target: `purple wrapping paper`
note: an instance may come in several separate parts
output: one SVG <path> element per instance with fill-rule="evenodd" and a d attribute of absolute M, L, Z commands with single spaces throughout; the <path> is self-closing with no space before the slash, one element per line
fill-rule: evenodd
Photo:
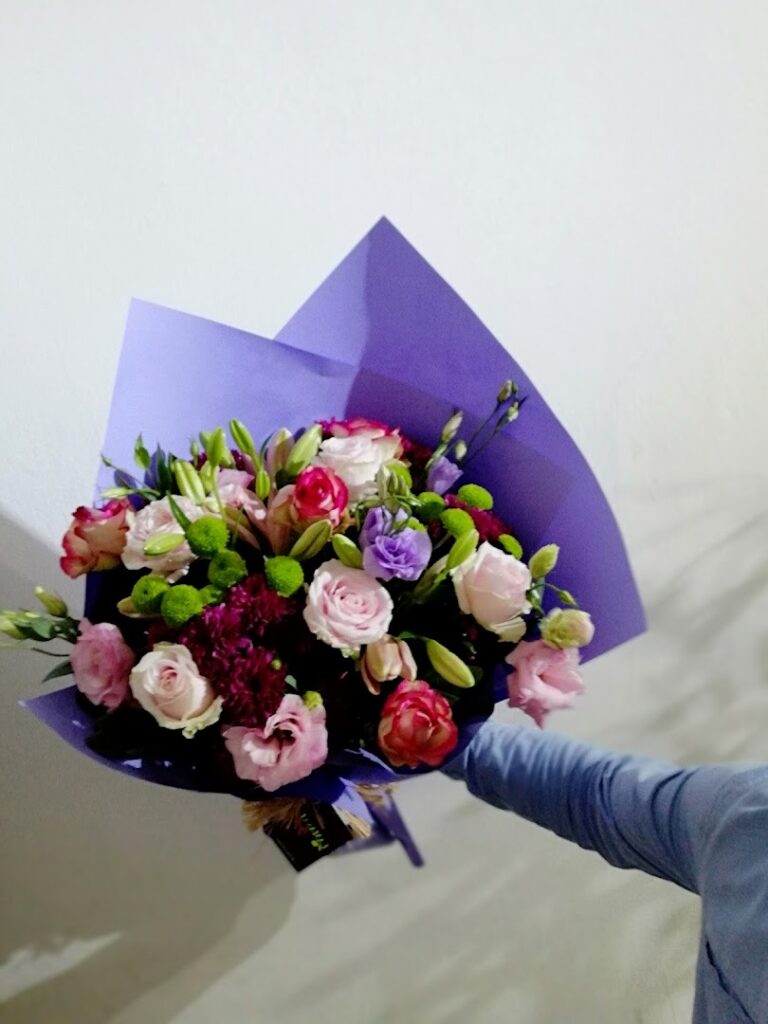
<path fill-rule="evenodd" d="M 283 425 L 295 430 L 319 419 L 361 415 L 397 424 L 414 439 L 433 445 L 453 408 L 464 409 L 466 437 L 489 411 L 502 380 L 514 378 L 525 401 L 520 416 L 471 465 L 466 478 L 481 482 L 495 494 L 497 509 L 529 553 L 545 541 L 560 544 L 561 555 L 550 581 L 568 588 L 591 613 L 596 626 L 595 639 L 582 654 L 587 661 L 644 631 L 644 614 L 619 530 L 601 489 L 583 456 L 518 364 L 458 296 L 386 219 L 382 219 L 316 290 L 273 341 L 217 323 L 138 300 L 131 302 L 103 450 L 117 466 L 131 468 L 134 439 L 141 432 L 146 444 L 185 454 L 192 436 L 237 417 L 246 423 L 257 440 Z M 25 706 L 73 746 L 98 760 L 143 779 L 183 788 L 207 790 L 206 780 L 171 763 L 113 762 L 93 754 L 85 744 L 88 717 L 76 707 L 74 686 L 27 702 Z M 376 757 L 348 754 L 288 790 L 328 800 L 350 800 L 346 781 L 385 781 L 400 777 Z M 414 864 L 421 860 L 395 807 L 370 808 L 375 823 L 403 843 Z M 102 466 L 97 490 L 113 484 L 112 473 Z M 89 579 L 89 596 L 98 581 Z"/>

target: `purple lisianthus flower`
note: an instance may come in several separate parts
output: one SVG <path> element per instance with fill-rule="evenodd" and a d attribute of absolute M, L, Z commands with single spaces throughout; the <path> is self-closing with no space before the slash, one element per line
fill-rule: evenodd
<path fill-rule="evenodd" d="M 387 535 L 391 533 L 395 523 L 400 523 L 407 518 L 405 511 L 399 508 L 395 515 L 383 506 L 376 506 L 368 511 L 360 535 L 360 546 L 364 549 L 382 535 Z"/>
<path fill-rule="evenodd" d="M 429 470 L 427 480 L 427 490 L 434 492 L 441 495 L 445 494 L 461 476 L 463 471 L 454 463 L 444 456 L 440 456 Z"/>
<path fill-rule="evenodd" d="M 417 580 L 428 565 L 432 551 L 431 541 L 426 531 L 405 527 L 391 533 L 381 533 L 366 546 L 363 555 L 363 568 L 370 575 L 385 581 L 395 578 L 411 581 Z"/>

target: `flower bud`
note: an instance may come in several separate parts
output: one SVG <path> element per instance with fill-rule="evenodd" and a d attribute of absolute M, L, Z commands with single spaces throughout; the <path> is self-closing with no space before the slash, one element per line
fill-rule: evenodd
<path fill-rule="evenodd" d="M 42 586 L 37 586 L 34 590 L 35 595 L 48 613 L 55 617 L 65 617 L 68 613 L 68 609 L 66 604 L 58 594 L 45 590 Z"/>
<path fill-rule="evenodd" d="M 250 456 L 254 463 L 259 462 L 252 436 L 245 425 L 240 421 L 236 419 L 231 419 L 229 423 L 229 429 L 233 440 L 238 449 L 244 454 Z"/>
<path fill-rule="evenodd" d="M 0 633 L 1 633 L 15 640 L 21 640 L 25 638 L 24 635 L 5 613 L 0 613 Z"/>
<path fill-rule="evenodd" d="M 338 559 L 345 565 L 352 568 L 362 568 L 363 564 L 363 557 L 361 552 L 357 545 L 349 538 L 341 534 L 335 534 L 332 539 L 332 547 Z"/>
<path fill-rule="evenodd" d="M 273 479 L 279 470 L 283 469 L 293 444 L 293 436 L 287 428 L 281 428 L 270 437 L 265 456 L 265 468 Z"/>
<path fill-rule="evenodd" d="M 272 482 L 268 472 L 261 466 L 257 472 L 255 482 L 255 490 L 258 498 L 265 501 L 271 492 L 272 486 Z"/>
<path fill-rule="evenodd" d="M 535 552 L 529 560 L 528 564 L 531 574 L 534 579 L 539 579 L 545 576 L 554 569 L 558 559 L 559 551 L 559 546 L 555 544 L 550 544 L 542 547 Z"/>
<path fill-rule="evenodd" d="M 306 430 L 292 448 L 285 462 L 285 472 L 290 477 L 295 477 L 305 468 L 317 454 L 322 438 L 322 429 L 317 423 Z"/>
<path fill-rule="evenodd" d="M 461 426 L 463 419 L 463 413 L 457 410 L 448 420 L 442 430 L 440 439 L 443 444 L 445 444 L 453 439 Z"/>
<path fill-rule="evenodd" d="M 454 543 L 447 557 L 446 567 L 449 571 L 455 569 L 470 557 L 476 550 L 479 540 L 479 534 L 477 530 L 473 528 L 462 534 Z"/>
<path fill-rule="evenodd" d="M 165 555 L 179 548 L 185 541 L 185 535 L 178 533 L 167 533 L 163 534 L 156 534 L 148 539 L 143 546 L 143 554 L 148 557 L 157 557 Z"/>
<path fill-rule="evenodd" d="M 459 440 L 454 447 L 454 455 L 456 462 L 461 462 L 465 457 L 467 453 L 467 445 L 463 440 Z"/>
<path fill-rule="evenodd" d="M 592 640 L 594 633 L 594 626 L 589 614 L 581 610 L 556 608 L 550 611 L 540 626 L 541 637 L 550 646 L 560 648 L 577 648 L 585 646 Z"/>
<path fill-rule="evenodd" d="M 387 634 L 377 641 L 367 646 L 360 663 L 360 672 L 367 687 L 371 693 L 378 695 L 381 689 L 380 683 L 397 679 L 414 680 L 417 674 L 417 667 L 409 646 L 405 641 L 398 639 Z"/>
<path fill-rule="evenodd" d="M 319 692 L 310 690 L 304 693 L 302 698 L 304 703 L 310 711 L 322 706 L 323 702 L 322 696 Z"/>
<path fill-rule="evenodd" d="M 204 488 L 198 472 L 191 463 L 180 460 L 176 460 L 173 465 L 173 472 L 181 494 L 191 500 L 196 504 L 202 504 L 206 496 Z"/>
<path fill-rule="evenodd" d="M 507 379 L 501 387 L 497 395 L 497 404 L 499 405 L 503 404 L 511 398 L 517 391 L 517 386 L 513 380 Z"/>
<path fill-rule="evenodd" d="M 330 539 L 332 531 L 332 527 L 329 520 L 319 520 L 308 527 L 297 540 L 289 552 L 290 557 L 299 561 L 309 560 L 319 554 L 322 549 Z"/>
<path fill-rule="evenodd" d="M 425 645 L 427 655 L 433 668 L 442 678 L 453 685 L 463 688 L 469 688 L 475 685 L 475 679 L 470 669 L 464 661 L 446 647 L 432 639 L 428 639 Z"/>

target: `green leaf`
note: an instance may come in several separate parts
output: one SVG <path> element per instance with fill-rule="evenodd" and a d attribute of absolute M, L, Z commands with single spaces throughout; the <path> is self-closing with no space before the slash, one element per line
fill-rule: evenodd
<path fill-rule="evenodd" d="M 48 672 L 42 681 L 44 683 L 54 679 L 70 675 L 73 673 L 72 665 L 68 657 L 62 663 L 56 666 Z"/>
<path fill-rule="evenodd" d="M 189 519 L 179 506 L 173 495 L 169 494 L 168 496 L 169 506 L 176 520 L 184 531 L 189 527 L 191 521 Z"/>
<path fill-rule="evenodd" d="M 148 469 L 151 463 L 151 457 L 143 442 L 142 435 L 140 434 L 137 439 L 134 446 L 134 458 L 137 464 L 144 470 Z"/>

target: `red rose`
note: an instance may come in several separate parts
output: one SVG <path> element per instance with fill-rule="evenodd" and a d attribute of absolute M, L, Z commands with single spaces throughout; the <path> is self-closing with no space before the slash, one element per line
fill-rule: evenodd
<path fill-rule="evenodd" d="M 432 767 L 438 767 L 449 753 L 457 746 L 458 732 L 448 701 L 425 682 L 420 680 L 406 680 L 401 682 L 384 704 L 378 732 L 379 745 L 387 758 L 395 767 L 406 765 L 413 769 L 423 762 Z"/>
<path fill-rule="evenodd" d="M 72 522 L 62 541 L 64 555 L 60 560 L 60 566 L 67 575 L 74 578 L 88 572 L 115 568 L 120 563 L 120 556 L 125 546 L 128 529 L 127 512 L 131 507 L 127 499 L 109 500 L 101 509 L 81 506 L 75 511 Z"/>
<path fill-rule="evenodd" d="M 329 468 L 321 467 L 308 467 L 301 472 L 296 480 L 292 497 L 294 510 L 299 521 L 306 523 L 323 519 L 327 519 L 335 529 L 340 525 L 349 500 L 348 490 L 344 481 Z"/>

